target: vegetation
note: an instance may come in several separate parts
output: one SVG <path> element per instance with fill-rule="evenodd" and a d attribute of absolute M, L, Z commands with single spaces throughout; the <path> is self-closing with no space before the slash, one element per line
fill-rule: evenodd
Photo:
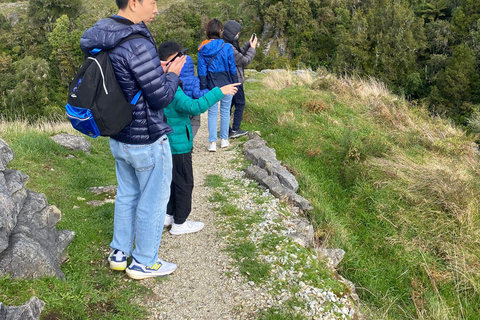
<path fill-rule="evenodd" d="M 329 71 L 353 76 L 372 77 L 384 83 L 396 93 L 428 105 L 430 112 L 452 118 L 457 124 L 468 125 L 470 117 L 479 110 L 480 96 L 480 5 L 477 0 L 370 0 L 359 2 L 355 0 L 340 1 L 324 0 L 251 0 L 217 1 L 200 0 L 179 2 L 174 5 L 166 1 L 159 1 L 160 15 L 149 27 L 157 42 L 175 39 L 190 49 L 191 56 L 196 60 L 196 48 L 205 37 L 205 23 L 214 16 L 224 21 L 236 18 L 243 27 L 240 40 L 245 42 L 253 31 L 261 35 L 260 47 L 252 67 L 257 69 L 301 66 L 313 68 L 326 67 Z M 83 60 L 83 56 L 78 47 L 79 39 L 83 31 L 97 20 L 117 12 L 114 1 L 104 0 L 89 3 L 81 1 L 28 0 L 24 1 L 8 1 L 18 5 L 15 10 L 10 6 L 0 14 L 0 70 L 4 76 L 0 81 L 0 114 L 6 118 L 25 117 L 29 119 L 49 117 L 53 114 L 62 114 L 67 84 Z"/>
<path fill-rule="evenodd" d="M 472 138 L 442 119 L 430 117 L 427 111 L 391 94 L 383 84 L 333 76 L 327 72 L 315 76 L 284 71 L 255 75 L 260 81 L 246 83 L 247 103 L 243 128 L 258 131 L 277 152 L 277 156 L 298 177 L 301 195 L 310 200 L 314 207 L 309 216 L 315 227 L 319 245 L 344 249 L 346 254 L 339 271 L 355 284 L 367 319 L 475 319 L 479 313 L 479 221 L 479 154 Z M 49 202 L 62 210 L 63 218 L 57 227 L 76 231 L 76 237 L 68 248 L 69 259 L 61 266 L 67 278 L 65 282 L 51 279 L 16 281 L 6 278 L 0 279 L 0 300 L 7 305 L 22 305 L 33 293 L 46 302 L 44 316 L 74 319 L 117 318 L 136 319 L 142 312 L 130 299 L 146 293 L 142 287 L 107 268 L 108 244 L 112 235 L 113 209 L 111 204 L 91 209 L 84 201 L 99 199 L 87 190 L 90 186 L 115 184 L 114 167 L 106 138 L 92 139 L 92 155 L 67 151 L 53 143 L 48 137 L 54 133 L 74 131 L 67 123 L 62 126 L 41 122 L 36 127 L 24 122 L 2 122 L 0 127 L 0 136 L 8 142 L 17 155 L 8 167 L 24 171 L 30 176 L 29 189 L 46 194 Z M 233 241 L 230 249 L 240 271 L 251 281 L 262 284 L 269 276 L 270 268 L 258 257 L 278 245 L 278 239 L 265 236 L 265 242 L 255 247 L 248 241 Z M 231 205 L 221 205 L 218 213 L 231 220 L 235 235 L 244 240 L 259 214 L 242 211 Z M 227 185 L 220 177 L 210 176 L 206 185 L 219 189 L 210 200 L 221 203 L 230 203 Z M 270 319 L 280 315 L 272 310 L 263 316 Z M 322 268 L 318 267 L 313 275 L 320 276 Z"/>
<path fill-rule="evenodd" d="M 62 212 L 62 218 L 56 227 L 75 231 L 75 238 L 67 248 L 68 258 L 61 266 L 66 278 L 65 282 L 53 277 L 34 280 L 14 280 L 7 277 L 0 278 L 0 301 L 7 306 L 15 306 L 22 305 L 34 295 L 45 302 L 42 319 L 136 319 L 146 314 L 144 310 L 131 303 L 132 299 L 146 293 L 146 289 L 137 282 L 126 278 L 124 273 L 109 271 L 107 259 L 112 234 L 113 216 L 113 203 L 98 207 L 92 207 L 86 204 L 87 201 L 104 199 L 89 192 L 88 188 L 95 186 L 116 184 L 114 164 L 106 138 L 88 139 L 92 144 L 92 151 L 89 156 L 82 151 L 70 151 L 58 145 L 50 139 L 50 135 L 74 131 L 69 123 L 55 124 L 44 122 L 33 126 L 24 121 L 7 122 L 1 120 L 0 135 L 15 152 L 15 158 L 9 165 L 10 169 L 19 170 L 29 175 L 28 189 L 46 194 L 49 203 L 58 207 Z"/>
<path fill-rule="evenodd" d="M 157 42 L 174 39 L 189 47 L 194 60 L 197 45 L 204 39 L 204 23 L 214 16 L 223 20 L 236 19 L 245 27 L 240 39 L 246 41 L 251 32 L 261 35 L 261 46 L 252 67 L 258 69 L 291 66 L 311 67 L 320 73 L 316 78 L 306 74 L 294 76 L 289 72 L 260 75 L 264 82 L 246 83 L 248 101 L 244 120 L 245 128 L 259 131 L 299 180 L 301 194 L 312 202 L 315 208 L 310 217 L 315 224 L 319 245 L 343 248 L 347 253 L 339 271 L 355 283 L 370 319 L 475 319 L 480 312 L 479 251 L 478 152 L 474 143 L 477 137 L 467 135 L 462 129 L 431 115 L 445 115 L 471 132 L 480 134 L 480 2 L 476 0 L 307 0 L 199 1 L 170 4 L 159 2 L 162 11 L 150 28 Z M 5 120 L 26 119 L 30 122 L 2 122 L 0 132 L 17 154 L 10 167 L 27 172 L 30 176 L 29 188 L 46 193 L 50 203 L 62 208 L 64 217 L 58 227 L 79 230 L 69 249 L 70 259 L 63 267 L 67 282 L 50 279 L 22 282 L 0 279 L 0 301 L 8 305 L 24 303 L 32 291 L 47 303 L 46 312 L 61 318 L 134 318 L 138 311 L 128 300 L 141 288 L 128 280 L 118 286 L 119 276 L 106 270 L 104 258 L 110 231 L 112 207 L 90 208 L 76 198 L 94 199 L 86 190 L 94 181 L 99 184 L 115 184 L 113 165 L 105 139 L 92 140 L 94 153 L 88 156 L 78 151 L 73 159 L 65 159 L 67 153 L 47 139 L 50 133 L 68 130 L 46 127 L 40 135 L 29 126 L 35 119 L 54 119 L 63 113 L 67 84 L 83 60 L 78 44 L 82 32 L 97 20 L 116 12 L 114 2 L 109 0 L 91 2 L 40 0 L 19 1 L 9 0 L 1 3 L 0 28 L 0 114 Z M 258 282 L 268 270 L 260 268 Z M 411 101 L 392 95 L 390 90 Z M 82 217 L 74 208 L 80 205 Z M 219 193 L 216 202 L 226 197 Z"/>
<path fill-rule="evenodd" d="M 246 90 L 248 99 L 244 121 L 244 129 L 259 130 L 269 146 L 276 149 L 277 156 L 296 176 L 299 181 L 301 194 L 312 202 L 314 209 L 309 215 L 314 224 L 319 245 L 344 249 L 347 253 L 339 268 L 342 275 L 355 283 L 368 319 L 475 319 L 480 311 L 479 228 L 479 152 L 472 137 L 442 119 L 430 117 L 427 111 L 391 94 L 384 85 L 374 81 L 367 82 L 350 78 L 338 78 L 326 73 L 316 76 L 294 76 L 290 71 L 262 75 L 262 82 L 249 82 Z"/>

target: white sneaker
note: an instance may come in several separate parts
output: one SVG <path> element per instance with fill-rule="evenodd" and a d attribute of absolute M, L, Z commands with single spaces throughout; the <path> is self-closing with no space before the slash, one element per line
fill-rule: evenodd
<path fill-rule="evenodd" d="M 170 234 L 174 235 L 178 235 L 192 233 L 198 232 L 204 228 L 204 224 L 203 222 L 189 221 L 184 222 L 186 223 L 180 224 L 176 224 L 174 223 L 170 231 Z"/>
<path fill-rule="evenodd" d="M 229 146 L 229 142 L 228 139 L 221 139 L 221 148 L 225 148 Z"/>
<path fill-rule="evenodd" d="M 173 215 L 166 214 L 165 217 L 164 223 L 164 227 L 166 227 L 170 226 L 174 223 L 174 219 Z"/>
<path fill-rule="evenodd" d="M 175 271 L 178 265 L 171 263 L 158 259 L 157 263 L 150 267 L 148 267 L 140 263 L 134 258 L 129 267 L 126 269 L 126 273 L 130 278 L 138 280 L 153 277 L 165 276 Z"/>
<path fill-rule="evenodd" d="M 208 149 L 207 147 L 208 151 L 212 152 L 216 152 L 216 142 L 211 142 L 208 147 Z"/>

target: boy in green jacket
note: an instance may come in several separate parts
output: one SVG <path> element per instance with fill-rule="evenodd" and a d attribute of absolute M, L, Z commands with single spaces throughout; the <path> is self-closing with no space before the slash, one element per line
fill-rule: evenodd
<path fill-rule="evenodd" d="M 237 91 L 237 86 L 241 83 L 235 83 L 220 88 L 216 87 L 211 90 L 199 99 L 192 99 L 183 92 L 180 85 L 177 89 L 174 99 L 164 110 L 167 122 L 173 129 L 173 133 L 167 134 L 170 144 L 172 155 L 173 168 L 169 202 L 167 206 L 167 211 L 164 226 L 172 226 L 170 234 L 177 235 L 197 232 L 204 228 L 204 223 L 193 221 L 186 221 L 191 211 L 192 193 L 194 185 L 192 162 L 193 137 L 190 116 L 196 116 L 208 110 L 210 106 L 216 103 L 222 99 L 224 95 L 229 94 L 234 95 Z M 158 50 L 158 56 L 166 73 L 174 57 L 183 50 L 182 46 L 175 42 L 169 41 L 159 45 Z"/>

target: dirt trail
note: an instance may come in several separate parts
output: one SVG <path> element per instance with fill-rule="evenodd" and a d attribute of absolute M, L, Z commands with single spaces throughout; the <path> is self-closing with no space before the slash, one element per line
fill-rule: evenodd
<path fill-rule="evenodd" d="M 213 174 L 219 174 L 219 168 L 228 166 L 232 160 L 241 155 L 235 146 L 236 140 L 231 141 L 231 147 L 222 150 L 218 144 L 217 152 L 208 152 L 206 148 L 208 139 L 207 116 L 202 114 L 202 125 L 194 141 L 193 158 L 193 163 L 195 186 L 193 193 L 192 212 L 188 219 L 205 222 L 205 228 L 198 233 L 178 236 L 173 236 L 164 228 L 159 255 L 162 259 L 176 263 L 179 267 L 173 274 L 163 279 L 150 279 L 141 281 L 147 286 L 151 288 L 153 292 L 149 299 L 139 303 L 151 309 L 151 315 L 148 319 L 167 319 L 171 320 L 184 319 L 254 319 L 259 289 L 248 284 L 237 276 L 226 276 L 225 272 L 230 271 L 230 258 L 224 250 L 225 243 L 218 234 L 219 229 L 216 225 L 220 219 L 213 210 L 208 198 L 213 191 L 203 186 L 206 176 Z"/>

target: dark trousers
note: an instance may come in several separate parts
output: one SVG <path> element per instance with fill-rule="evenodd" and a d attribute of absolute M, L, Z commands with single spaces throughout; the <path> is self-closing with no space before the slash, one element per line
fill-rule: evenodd
<path fill-rule="evenodd" d="M 169 201 L 167 207 L 167 214 L 173 215 L 176 224 L 181 224 L 185 222 L 191 212 L 192 194 L 194 183 L 192 161 L 192 154 L 190 152 L 183 154 L 172 154 L 173 170 L 172 175 L 171 192 Z"/>
<path fill-rule="evenodd" d="M 242 84 L 237 87 L 238 89 L 237 93 L 233 96 L 231 110 L 231 112 L 233 108 L 235 108 L 234 113 L 232 126 L 232 130 L 237 132 L 240 128 L 241 123 L 243 115 L 245 104 L 245 95 L 244 91 L 243 84 Z"/>

